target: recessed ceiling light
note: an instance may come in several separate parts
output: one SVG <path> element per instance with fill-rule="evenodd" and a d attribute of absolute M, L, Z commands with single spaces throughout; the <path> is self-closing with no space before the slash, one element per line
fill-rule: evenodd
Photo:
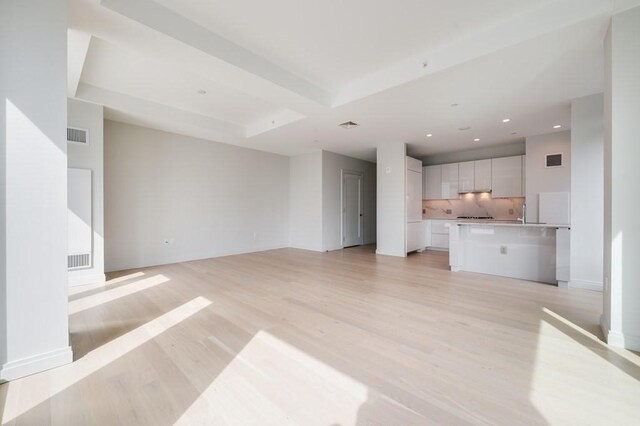
<path fill-rule="evenodd" d="M 457 103 L 453 103 L 449 106 L 454 107 L 456 107 L 460 105 Z"/>
<path fill-rule="evenodd" d="M 469 126 L 464 126 L 466 127 L 461 127 L 457 129 L 461 131 L 466 131 L 471 129 L 471 127 Z"/>
<path fill-rule="evenodd" d="M 511 121 L 509 118 L 506 118 L 502 120 L 503 123 L 507 123 Z"/>
<path fill-rule="evenodd" d="M 433 135 L 430 133 L 426 135 L 427 138 L 431 138 Z"/>
<path fill-rule="evenodd" d="M 511 135 L 516 135 L 519 133 L 516 132 L 512 132 Z"/>
<path fill-rule="evenodd" d="M 474 141 L 474 142 L 478 142 L 481 140 L 479 138 L 475 138 Z"/>
<path fill-rule="evenodd" d="M 553 127 L 554 129 L 558 129 L 562 127 L 561 125 L 554 125 Z"/>
<path fill-rule="evenodd" d="M 201 95 L 204 95 L 208 92 L 206 90 L 202 89 L 198 90 L 197 93 Z"/>
<path fill-rule="evenodd" d="M 346 129 L 350 129 L 359 126 L 359 124 L 352 121 L 349 121 L 339 124 L 339 126 L 344 128 Z"/>

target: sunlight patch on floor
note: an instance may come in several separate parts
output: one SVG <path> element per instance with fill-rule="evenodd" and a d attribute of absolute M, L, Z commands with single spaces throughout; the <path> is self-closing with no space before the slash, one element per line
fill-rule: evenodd
<path fill-rule="evenodd" d="M 99 347 L 73 363 L 35 375 L 13 381 L 8 384 L 7 394 L 2 419 L 2 425 L 8 423 L 47 400 L 54 395 L 59 393 L 111 363 L 121 357 L 195 314 L 212 303 L 204 297 L 198 297 Z M 49 386 L 36 385 L 42 382 L 44 375 L 47 379 Z"/>
<path fill-rule="evenodd" d="M 169 281 L 169 278 L 161 274 L 136 281 L 126 285 L 94 294 L 69 302 L 69 316 L 77 313 L 112 301 L 150 288 Z"/>
<path fill-rule="evenodd" d="M 531 381 L 530 401 L 549 424 L 624 424 L 626 418 L 640 418 L 640 389 L 635 369 L 638 365 L 635 355 L 631 354 L 624 358 L 594 336 L 561 316 L 547 309 L 543 309 L 543 315 L 540 323 L 534 368 Z M 607 395 L 608 404 L 602 404 L 601 395 Z M 598 368 L 584 369 L 584 365 L 598 365 Z"/>
<path fill-rule="evenodd" d="M 297 424 L 356 425 L 360 407 L 367 401 L 369 394 L 367 386 L 333 368 L 295 347 L 264 331 L 260 331 L 254 336 L 202 394 L 186 411 L 176 423 L 180 425 L 209 424 Z"/>

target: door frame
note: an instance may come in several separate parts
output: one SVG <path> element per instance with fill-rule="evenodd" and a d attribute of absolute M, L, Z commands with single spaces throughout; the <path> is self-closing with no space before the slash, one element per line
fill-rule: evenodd
<path fill-rule="evenodd" d="M 341 229 L 340 244 L 342 248 L 358 246 L 364 245 L 364 172 L 346 169 L 341 169 L 340 176 L 341 198 L 340 196 L 341 204 L 340 202 Z M 360 179 L 360 195 L 359 199 L 360 213 L 360 221 L 359 223 L 361 236 L 359 244 L 345 246 L 345 242 L 346 238 L 345 233 L 346 205 L 345 207 L 345 176 L 346 174 L 358 176 Z"/>

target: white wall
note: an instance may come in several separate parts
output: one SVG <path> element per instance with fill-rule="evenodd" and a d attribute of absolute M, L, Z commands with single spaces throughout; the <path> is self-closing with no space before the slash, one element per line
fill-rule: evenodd
<path fill-rule="evenodd" d="M 603 263 L 604 185 L 604 130 L 603 126 L 604 106 L 604 97 L 601 93 L 577 99 L 572 102 L 571 147 L 571 224 L 570 279 L 569 286 L 602 291 Z"/>
<path fill-rule="evenodd" d="M 605 91 L 605 256 L 604 309 L 601 324 L 609 344 L 640 351 L 640 261 L 640 222 L 637 215 L 640 210 L 640 199 L 637 195 L 638 182 L 640 182 L 640 169 L 637 162 L 640 157 L 640 118 L 640 40 L 640 6 L 613 17 L 605 45 L 606 54 Z"/>
<path fill-rule="evenodd" d="M 91 221 L 93 230 L 92 247 L 92 267 L 79 270 L 69 271 L 69 286 L 105 282 L 104 267 L 104 199 L 103 194 L 104 182 L 103 123 L 104 123 L 102 106 L 68 98 L 67 108 L 68 114 L 68 126 L 83 128 L 89 130 L 89 145 L 68 144 L 68 167 L 87 169 L 92 171 L 92 214 Z"/>
<path fill-rule="evenodd" d="M 110 121 L 105 121 L 105 266 L 108 271 L 270 249 L 287 246 L 288 221 L 289 161 L 287 157 Z"/>
<path fill-rule="evenodd" d="M 310 153 L 290 158 L 289 183 L 290 191 L 289 195 L 290 205 L 289 215 L 290 219 L 289 240 L 289 246 L 296 248 L 319 251 L 323 251 L 322 236 L 322 151 Z"/>
<path fill-rule="evenodd" d="M 377 187 L 376 191 L 377 215 L 377 254 L 406 257 L 406 212 L 406 144 L 397 142 L 380 145 L 377 149 Z"/>
<path fill-rule="evenodd" d="M 67 2 L 63 0 L 2 1 L 0 22 L 0 206 L 0 380 L 9 380 L 71 362 L 72 354 L 68 339 L 67 260 L 67 157 L 66 153 L 67 91 L 66 58 L 67 40 Z"/>
<path fill-rule="evenodd" d="M 324 250 L 334 250 L 342 248 L 342 237 L 341 233 L 342 221 L 342 193 L 341 170 L 363 172 L 363 220 L 364 244 L 370 244 L 376 242 L 376 165 L 373 163 L 329 152 L 323 150 L 322 155 L 322 237 Z"/>
<path fill-rule="evenodd" d="M 526 138 L 526 186 L 527 222 L 538 222 L 538 197 L 540 192 L 571 192 L 571 131 L 561 131 L 548 134 L 534 136 Z M 563 153 L 563 167 L 555 168 L 545 168 L 545 154 Z"/>

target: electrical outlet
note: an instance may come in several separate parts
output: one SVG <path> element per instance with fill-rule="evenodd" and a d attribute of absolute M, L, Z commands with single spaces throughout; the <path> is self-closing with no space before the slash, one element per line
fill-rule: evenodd
<path fill-rule="evenodd" d="M 452 210 L 450 209 L 446 209 L 446 214 L 452 214 Z"/>
<path fill-rule="evenodd" d="M 514 214 L 514 209 L 509 209 L 509 214 L 512 215 Z"/>
<path fill-rule="evenodd" d="M 257 239 L 257 232 L 254 231 L 253 234 L 253 240 L 256 241 Z"/>
<path fill-rule="evenodd" d="M 426 209 L 422 209 L 422 214 L 426 214 Z"/>
<path fill-rule="evenodd" d="M 500 246 L 500 254 L 505 255 L 507 254 L 507 246 Z"/>

